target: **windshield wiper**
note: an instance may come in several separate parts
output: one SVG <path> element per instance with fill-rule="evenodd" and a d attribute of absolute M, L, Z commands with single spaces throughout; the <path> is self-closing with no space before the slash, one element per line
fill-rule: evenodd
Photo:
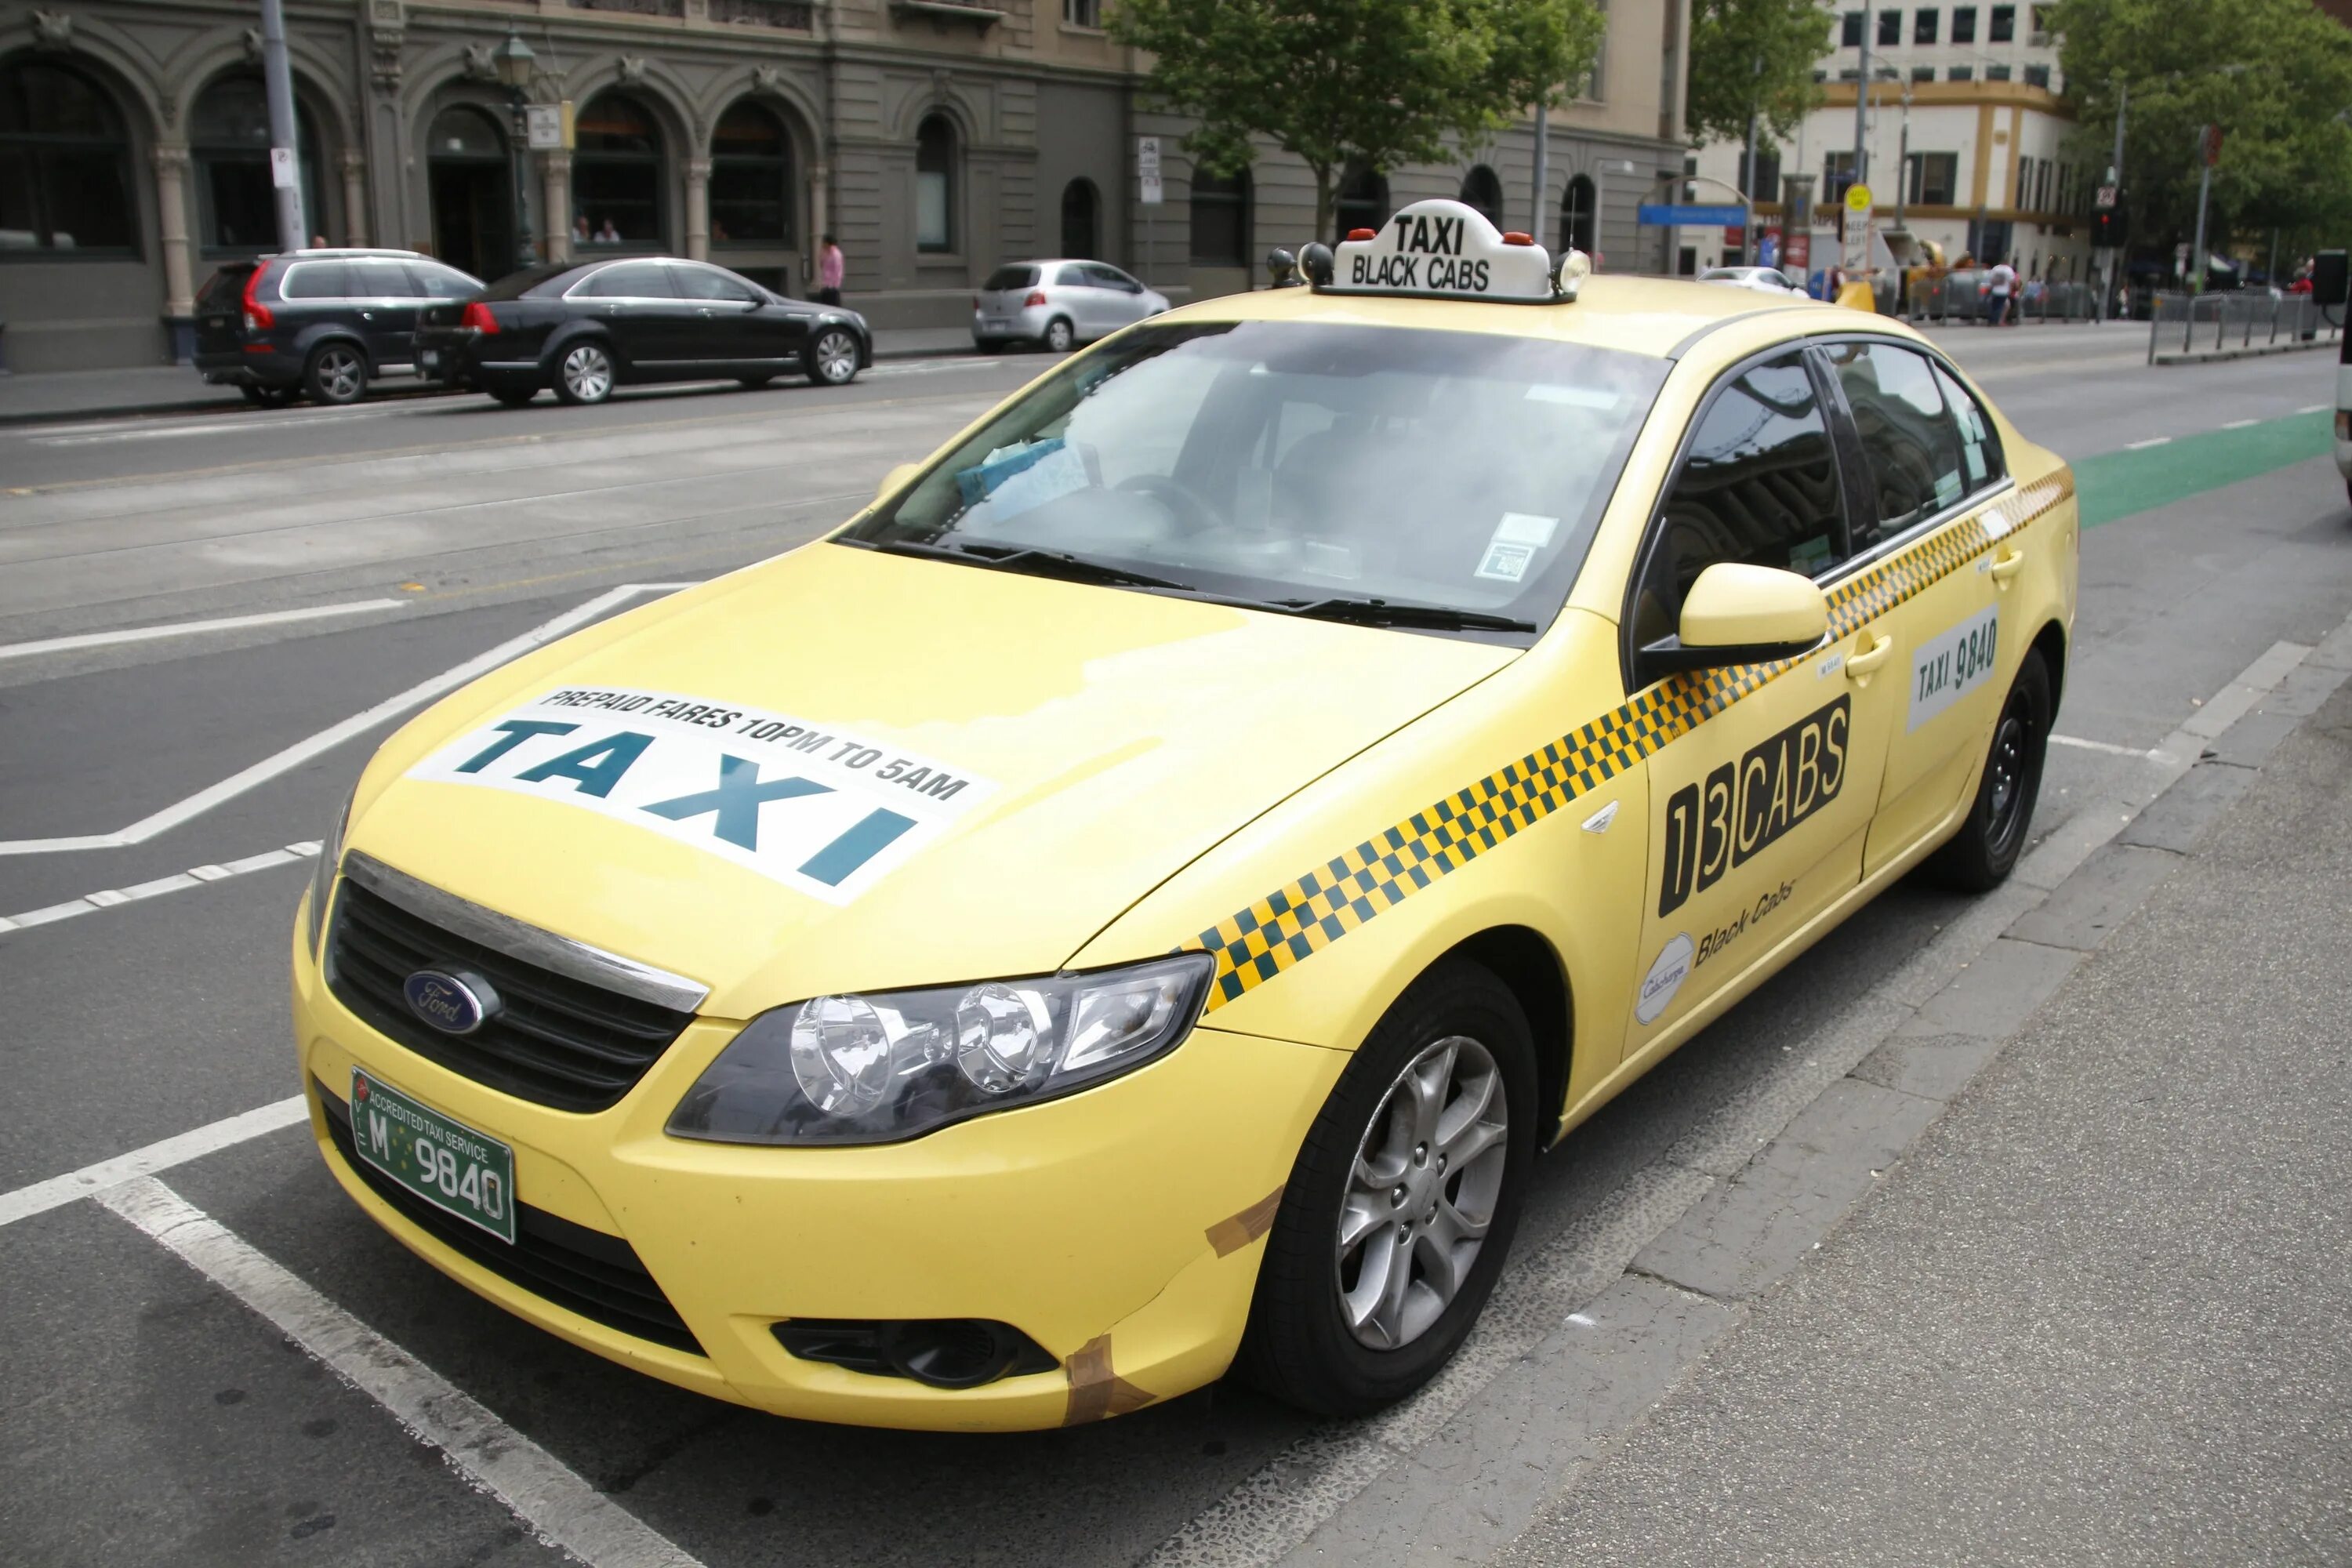
<path fill-rule="evenodd" d="M 1144 574 L 1069 553 L 1030 547 L 950 546 L 901 540 L 876 542 L 870 546 L 882 552 L 957 561 L 991 569 L 1001 569 L 1089 584 L 1193 592 L 1192 584 Z"/>
<path fill-rule="evenodd" d="M 1525 620 L 1438 605 L 1370 598 L 1335 597 L 1314 601 L 1296 600 L 1267 601 L 1269 605 L 1301 616 L 1361 624 L 1445 630 L 1488 630 L 1533 634 L 1540 628 L 1535 624 Z"/>

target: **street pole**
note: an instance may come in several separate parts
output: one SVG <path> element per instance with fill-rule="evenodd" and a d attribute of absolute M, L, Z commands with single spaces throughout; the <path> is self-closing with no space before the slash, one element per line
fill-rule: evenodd
<path fill-rule="evenodd" d="M 2205 255 L 2208 204 L 2211 163 L 2205 155 L 2204 133 L 2200 129 L 2200 148 L 2201 167 L 2195 237 L 2192 252 L 2192 272 L 2189 286 L 2192 294 L 2201 294 L 2204 290 L 2206 269 Z"/>
<path fill-rule="evenodd" d="M 1759 54 L 1754 58 L 1751 75 L 1751 106 L 1748 122 L 1745 163 L 1741 186 L 1748 208 L 1748 220 L 1743 231 L 1742 262 L 1760 253 L 1755 229 L 1755 205 L 1757 198 L 1755 185 L 1758 113 L 1755 82 L 1759 81 L 1763 60 Z"/>
<path fill-rule="evenodd" d="M 306 221 L 302 202 L 299 140 L 284 25 L 282 0 L 261 0 L 265 87 L 271 141 L 271 163 L 281 251 L 303 249 L 307 243 Z"/>
<path fill-rule="evenodd" d="M 1853 183 L 1867 185 L 1866 108 L 1872 76 L 1870 54 L 1874 16 L 1865 8 L 1863 16 L 1860 48 L 1860 65 L 1855 108 Z"/>
<path fill-rule="evenodd" d="M 2116 212 L 2121 214 L 2120 190 L 2123 163 L 2128 82 L 2118 79 L 2114 148 L 2106 183 L 2116 190 Z M 2106 247 L 2107 257 L 2095 319 L 2103 324 L 2107 319 L 2108 302 L 2115 291 L 2120 258 L 2119 247 Z"/>
<path fill-rule="evenodd" d="M 1534 153 L 1531 195 L 1531 218 L 1528 232 L 1539 246 L 1548 238 L 1546 224 L 1548 198 L 1548 104 L 1539 101 L 1536 108 L 1534 125 Z"/>
<path fill-rule="evenodd" d="M 1906 228 L 1906 204 L 1909 179 L 1908 149 L 1909 113 L 1912 99 L 1911 87 L 1906 83 L 1904 88 L 1895 207 L 1895 226 L 1899 231 Z"/>

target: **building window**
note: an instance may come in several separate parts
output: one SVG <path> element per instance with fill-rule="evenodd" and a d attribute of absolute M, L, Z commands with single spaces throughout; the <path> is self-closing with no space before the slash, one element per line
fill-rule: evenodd
<path fill-rule="evenodd" d="M 1996 63 L 1986 66 L 1985 79 L 1989 81 L 2007 81 L 2011 79 L 2011 67 L 2005 63 Z"/>
<path fill-rule="evenodd" d="M 1846 68 L 1840 70 L 1838 74 L 1838 79 L 1842 82 L 1859 82 L 1861 78 L 1859 69 L 1854 68 Z"/>
<path fill-rule="evenodd" d="M 1844 12 L 1842 20 L 1841 42 L 1843 47 L 1859 47 L 1864 40 L 1864 12 L 1856 10 Z"/>
<path fill-rule="evenodd" d="M 1812 81 L 1817 85 L 1826 83 L 1829 79 L 1829 72 L 1822 68 L 1814 68 L 1811 74 Z"/>
<path fill-rule="evenodd" d="M 615 91 L 606 91 L 591 100 L 576 117 L 572 186 L 574 245 L 585 247 L 663 247 L 665 163 L 663 140 L 653 116 L 639 101 Z"/>
<path fill-rule="evenodd" d="M 2036 211 L 2046 212 L 2053 210 L 2051 199 L 2053 167 L 2053 162 L 2047 159 L 2039 161 L 2034 182 L 2034 207 Z"/>
<path fill-rule="evenodd" d="M 1777 199 L 1780 185 L 1780 163 L 1779 149 L 1773 146 L 1759 144 L 1754 154 L 1754 174 L 1748 192 L 1750 202 L 1768 202 Z M 1743 157 L 1741 171 L 1745 175 L 1746 164 Z"/>
<path fill-rule="evenodd" d="M 1952 13 L 1952 24 L 1950 31 L 1950 41 L 1955 44 L 1973 43 L 1976 39 L 1978 10 L 1974 5 L 1956 6 Z"/>
<path fill-rule="evenodd" d="M 1252 184 L 1247 169 L 1229 177 L 1196 171 L 1192 177 L 1190 200 L 1190 255 L 1192 265 L 1203 267 L 1250 267 Z"/>
<path fill-rule="evenodd" d="M 190 144 L 198 198 L 200 243 L 209 255 L 257 254 L 279 248 L 276 199 L 269 165 L 270 132 L 265 89 L 259 74 L 237 73 L 217 79 L 198 97 L 190 117 Z M 297 151 L 307 225 L 314 234 L 325 230 L 318 142 L 308 110 L 297 100 Z"/>
<path fill-rule="evenodd" d="M 1071 258 L 1090 259 L 1099 258 L 1097 191 L 1092 182 L 1082 177 L 1071 180 L 1064 188 L 1061 197 L 1061 256 Z"/>
<path fill-rule="evenodd" d="M 2026 85 L 2045 89 L 2051 87 L 2052 70 L 2048 64 L 2028 64 L 2023 70 L 2023 79 Z"/>
<path fill-rule="evenodd" d="M 1957 153 L 1913 153 L 1908 156 L 1906 200 L 1910 205 L 1936 206 L 1955 205 L 1958 161 Z"/>
<path fill-rule="evenodd" d="M 1502 186 L 1498 176 L 1490 166 L 1480 164 L 1472 167 L 1465 175 L 1457 199 L 1477 210 L 1499 229 L 1505 226 Z"/>
<path fill-rule="evenodd" d="M 1562 204 L 1560 231 L 1562 247 L 1581 250 L 1590 255 L 1597 248 L 1596 225 L 1597 214 L 1596 186 L 1589 177 L 1580 174 L 1568 181 Z"/>
<path fill-rule="evenodd" d="M 782 121 L 765 107 L 744 99 L 722 114 L 713 136 L 709 195 L 710 241 L 715 245 L 761 245 L 772 247 L 791 246 L 796 241 L 796 205 L 791 142 Z"/>
<path fill-rule="evenodd" d="M 1948 68 L 1947 79 L 1951 82 L 1968 82 L 1973 79 L 1973 68 L 1969 66 L 1954 66 Z"/>
<path fill-rule="evenodd" d="M 1915 84 L 1932 82 L 1936 77 L 1935 68 L 1928 66 L 1916 66 L 1910 68 L 1909 80 Z"/>
<path fill-rule="evenodd" d="M 1352 165 L 1340 181 L 1336 200 L 1337 228 L 1342 237 L 1355 228 L 1379 229 L 1391 214 L 1388 183 L 1380 173 L 1363 164 Z"/>
<path fill-rule="evenodd" d="M 1877 16 L 1876 43 L 1881 48 L 1899 46 L 1901 42 L 1901 27 L 1902 13 L 1897 9 L 1880 10 Z"/>
<path fill-rule="evenodd" d="M 1916 12 L 1913 41 L 1915 45 L 1933 45 L 1938 41 L 1940 11 L 1933 7 L 1921 7 Z"/>
<path fill-rule="evenodd" d="M 2045 5 L 2034 5 L 2030 7 L 2031 45 L 2044 48 L 2052 43 L 2051 20 L 2052 6 Z"/>
<path fill-rule="evenodd" d="M 1850 150 L 1831 152 L 1825 154 L 1824 172 L 1821 195 L 1816 205 L 1832 207 L 1842 201 L 1846 191 L 1854 183 L 1854 153 Z"/>
<path fill-rule="evenodd" d="M 2006 43 L 2014 41 L 2016 8 L 2013 5 L 1990 6 L 1990 16 L 1989 41 L 1994 43 Z"/>
<path fill-rule="evenodd" d="M 955 131 L 945 117 L 934 114 L 922 121 L 917 132 L 916 186 L 916 237 L 918 251 L 948 252 L 954 248 L 955 224 L 954 197 L 957 155 Z"/>
<path fill-rule="evenodd" d="M 137 254 L 138 236 L 131 201 L 128 140 L 114 102 L 94 81 L 67 66 L 21 59 L 0 69 L 0 254 L 59 253 Z"/>
<path fill-rule="evenodd" d="M 1089 29 L 1097 29 L 1100 26 L 1100 0 L 1064 0 L 1063 19 L 1067 26 Z"/>

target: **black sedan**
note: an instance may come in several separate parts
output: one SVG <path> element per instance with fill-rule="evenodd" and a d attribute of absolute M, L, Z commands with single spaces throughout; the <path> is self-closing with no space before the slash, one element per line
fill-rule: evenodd
<path fill-rule="evenodd" d="M 505 277 L 466 303 L 428 309 L 416 333 L 418 374 L 456 387 L 475 388 L 515 406 L 550 387 L 567 405 L 601 403 L 617 384 L 730 378 L 755 388 L 793 369 L 820 385 L 845 385 L 871 361 L 871 332 L 856 311 L 782 297 L 719 266 L 675 258 L 628 257 L 544 265 Z"/>

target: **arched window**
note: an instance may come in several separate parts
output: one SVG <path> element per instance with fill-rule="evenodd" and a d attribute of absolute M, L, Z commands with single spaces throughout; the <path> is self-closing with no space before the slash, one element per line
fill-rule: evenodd
<path fill-rule="evenodd" d="M 1340 181 L 1336 202 L 1337 226 L 1340 238 L 1355 228 L 1379 229 L 1391 215 L 1389 187 L 1385 177 L 1367 165 L 1352 164 Z"/>
<path fill-rule="evenodd" d="M 1596 194 L 1594 184 L 1589 177 L 1580 174 L 1569 180 L 1562 205 L 1560 225 L 1562 247 L 1581 250 L 1590 256 L 1595 248 Z"/>
<path fill-rule="evenodd" d="M 955 249 L 956 222 L 955 201 L 958 160 L 957 139 L 951 123 L 942 115 L 931 115 L 922 121 L 917 132 L 916 187 L 916 241 L 919 251 L 946 252 Z"/>
<path fill-rule="evenodd" d="M 436 255 L 455 267 L 482 279 L 497 279 L 518 262 L 513 232 L 513 179 L 506 135 L 488 113 L 478 107 L 461 104 L 445 108 L 433 119 L 426 138 L 426 162 Z"/>
<path fill-rule="evenodd" d="M 1066 184 L 1061 196 L 1061 256 L 1073 258 L 1097 258 L 1098 247 L 1097 193 L 1091 181 L 1080 177 Z"/>
<path fill-rule="evenodd" d="M 751 100 L 740 100 L 722 115 L 714 132 L 709 195 L 711 244 L 787 247 L 796 240 L 796 208 L 791 141 L 777 115 Z"/>
<path fill-rule="evenodd" d="M 572 184 L 574 247 L 591 248 L 660 248 L 663 244 L 664 148 L 660 130 L 651 112 L 635 99 L 610 89 L 591 100 L 576 117 Z"/>
<path fill-rule="evenodd" d="M 1458 199 L 1477 210 L 1499 229 L 1505 226 L 1502 186 L 1496 173 L 1488 165 L 1479 164 L 1473 167 L 1465 174 Z"/>
<path fill-rule="evenodd" d="M 190 142 L 197 190 L 200 241 L 207 254 L 253 254 L 279 248 L 275 192 L 269 165 L 270 131 L 265 89 L 260 75 L 238 71 L 215 79 L 197 99 L 190 116 Z M 306 226 L 315 235 L 327 229 L 319 143 L 310 113 L 297 100 L 297 142 Z"/>
<path fill-rule="evenodd" d="M 1198 267 L 1251 267 L 1251 218 L 1253 197 L 1251 174 L 1245 169 L 1229 178 L 1195 171 L 1192 181 L 1190 203 L 1190 260 Z"/>
<path fill-rule="evenodd" d="M 139 237 L 131 200 L 129 150 L 122 121 L 110 96 L 93 81 L 69 68 L 44 61 L 20 60 L 0 67 L 0 256 L 43 252 L 135 254 Z"/>

